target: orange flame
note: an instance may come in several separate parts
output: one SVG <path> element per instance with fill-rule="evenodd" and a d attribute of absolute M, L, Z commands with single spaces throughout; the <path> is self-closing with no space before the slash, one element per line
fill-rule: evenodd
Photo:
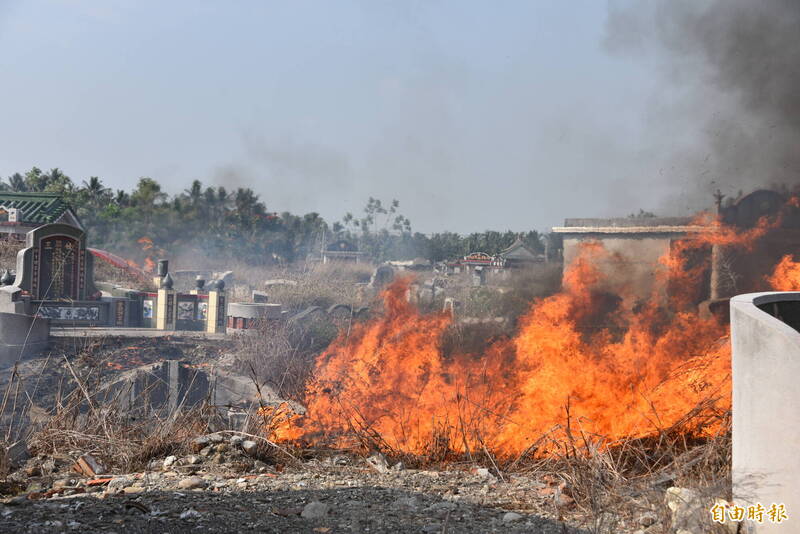
<path fill-rule="evenodd" d="M 767 279 L 770 286 L 776 290 L 783 291 L 800 291 L 800 263 L 795 262 L 792 255 L 785 255 L 776 266 L 773 272 Z"/>
<path fill-rule="evenodd" d="M 153 240 L 148 237 L 142 237 L 137 240 L 137 241 L 141 246 L 142 244 L 142 250 L 146 251 L 152 249 L 153 247 Z"/>
<path fill-rule="evenodd" d="M 151 255 L 153 253 L 159 253 L 163 252 L 159 249 L 157 251 L 154 247 L 153 242 L 151 238 L 145 236 L 138 239 L 137 241 L 142 247 L 142 251 L 153 251 L 147 255 L 144 261 L 144 265 L 142 268 L 145 272 L 150 273 L 154 273 L 156 264 Z"/>
<path fill-rule="evenodd" d="M 622 438 L 643 437 L 684 422 L 686 414 L 702 404 L 705 425 L 686 430 L 707 434 L 722 430 L 721 418 L 715 416 L 731 409 L 730 350 L 726 327 L 712 317 L 704 318 L 688 305 L 690 294 L 706 266 L 692 264 L 691 252 L 716 245 L 740 247 L 747 250 L 777 223 L 762 221 L 753 229 L 739 233 L 711 219 L 700 221 L 708 230 L 678 242 L 659 262 L 660 273 L 674 286 L 676 296 L 666 308 L 654 294 L 648 303 L 629 309 L 604 299 L 598 289 L 605 276 L 598 266 L 611 254 L 598 243 L 584 243 L 579 255 L 564 273 L 562 292 L 534 302 L 513 338 L 495 341 L 481 356 L 443 353 L 441 339 L 453 320 L 446 314 L 422 315 L 405 300 L 409 279 L 399 279 L 384 292 L 385 314 L 342 333 L 317 360 L 314 378 L 307 386 L 305 417 L 286 417 L 273 433 L 275 439 L 302 440 L 338 447 L 357 445 L 364 437 L 390 450 L 420 454 L 439 446 L 458 453 L 487 447 L 500 456 L 518 455 L 534 446 L 543 454 L 574 433 L 603 446 Z M 800 265 L 785 257 L 769 280 L 775 288 L 800 287 Z"/>
<path fill-rule="evenodd" d="M 556 440 L 566 436 L 568 412 L 573 426 L 590 435 L 614 438 L 644 435 L 675 423 L 706 396 L 712 395 L 721 410 L 729 407 L 729 358 L 726 344 L 718 342 L 725 332 L 714 319 L 701 320 L 695 314 L 679 313 L 669 317 L 654 306 L 624 318 L 624 311 L 610 311 L 611 319 L 628 323 L 627 331 L 616 339 L 609 327 L 593 331 L 580 327 L 584 320 L 602 315 L 601 301 L 593 296 L 592 286 L 601 278 L 593 260 L 605 251 L 597 243 L 587 244 L 564 278 L 563 292 L 538 301 L 522 320 L 519 333 L 512 339 L 495 342 L 481 357 L 443 354 L 440 345 L 441 337 L 452 321 L 447 315 L 423 316 L 404 300 L 408 279 L 398 281 L 385 292 L 386 314 L 370 323 L 356 326 L 349 336 L 342 335 L 318 358 L 315 380 L 307 387 L 307 416 L 275 432 L 280 439 L 301 437 L 345 447 L 355 431 L 377 437 L 390 449 L 423 454 L 434 443 L 445 441 L 450 450 L 461 452 L 488 444 L 497 455 L 519 454 L 547 433 Z"/>

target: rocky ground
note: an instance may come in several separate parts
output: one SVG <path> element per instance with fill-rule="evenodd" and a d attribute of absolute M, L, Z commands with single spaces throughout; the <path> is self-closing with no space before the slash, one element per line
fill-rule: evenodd
<path fill-rule="evenodd" d="M 256 459 L 264 446 L 242 435 L 214 434 L 193 440 L 190 455 L 154 460 L 145 472 L 108 475 L 95 473 L 77 474 L 75 461 L 80 454 L 32 457 L 7 479 L 3 492 L 10 496 L 0 501 L 0 532 L 140 532 L 171 533 L 195 531 L 218 532 L 345 533 L 377 532 L 450 533 L 516 532 L 561 534 L 587 532 L 591 520 L 569 496 L 562 481 L 523 475 L 504 475 L 502 479 L 485 468 L 455 466 L 445 471 L 406 469 L 401 465 L 389 465 L 381 455 L 366 459 L 341 455 L 307 461 L 267 462 Z M 619 525 L 617 532 L 631 532 L 642 525 Z"/>

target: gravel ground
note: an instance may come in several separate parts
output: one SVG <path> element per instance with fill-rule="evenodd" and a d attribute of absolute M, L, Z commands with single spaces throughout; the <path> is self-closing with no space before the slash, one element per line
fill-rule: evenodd
<path fill-rule="evenodd" d="M 288 465 L 278 472 L 275 467 L 247 457 L 241 448 L 224 443 L 207 446 L 196 454 L 180 458 L 170 457 L 152 462 L 148 472 L 108 475 L 93 479 L 70 472 L 71 458 L 34 457 L 9 479 L 23 488 L 17 495 L 0 500 L 0 532 L 38 532 L 170 533 L 195 531 L 212 532 L 349 533 L 374 532 L 430 533 L 489 532 L 564 534 L 586 532 L 575 527 L 576 505 L 558 491 L 559 486 L 521 475 L 499 479 L 484 468 L 426 471 L 380 466 L 380 472 L 360 458 L 342 456 Z M 573 527 L 554 519 L 561 510 L 573 515 Z"/>
<path fill-rule="evenodd" d="M 100 498 L 84 495 L 40 501 L 29 501 L 13 506 L 3 506 L 1 532 L 126 532 L 171 533 L 197 531 L 218 532 L 344 533 L 381 532 L 423 533 L 458 532 L 558 533 L 579 532 L 554 521 L 534 515 L 523 515 L 514 521 L 504 521 L 505 512 L 499 509 L 462 502 L 455 502 L 426 494 L 381 487 L 362 486 L 324 490 L 276 490 L 258 489 L 219 491 L 197 490 L 185 491 L 154 490 L 134 495 L 122 494 Z"/>

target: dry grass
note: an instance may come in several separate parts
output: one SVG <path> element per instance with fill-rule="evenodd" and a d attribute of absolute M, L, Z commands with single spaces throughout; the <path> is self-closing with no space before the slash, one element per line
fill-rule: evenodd
<path fill-rule="evenodd" d="M 96 257 L 93 259 L 94 269 L 94 281 L 109 282 L 122 287 L 141 290 L 154 291 L 155 287 L 151 280 L 143 280 L 129 273 L 129 272 L 112 265 Z"/>
<path fill-rule="evenodd" d="M 14 239 L 0 238 L 0 269 L 5 270 L 5 269 L 14 270 L 16 269 L 16 261 L 17 253 L 25 247 L 25 242 Z"/>
<path fill-rule="evenodd" d="M 482 318 L 503 317 L 508 318 L 513 325 L 519 317 L 529 311 L 531 303 L 536 299 L 551 295 L 561 289 L 561 263 L 538 263 L 525 268 L 504 271 L 499 274 L 491 273 L 487 276 L 487 285 L 480 287 L 473 287 L 470 273 L 463 273 L 446 278 L 448 296 L 452 297 L 462 303 L 462 315 L 468 317 Z M 440 310 L 442 303 L 437 303 Z"/>
<path fill-rule="evenodd" d="M 150 461 L 172 454 L 181 455 L 189 453 L 192 438 L 213 432 L 226 431 L 261 434 L 263 441 L 263 419 L 257 412 L 257 405 L 243 418 L 232 420 L 210 403 L 211 391 L 205 400 L 190 406 L 179 404 L 175 410 L 142 408 L 151 393 L 146 390 L 139 393 L 132 403 L 122 397 L 129 396 L 129 388 L 109 388 L 104 373 L 105 362 L 100 351 L 102 344 L 92 341 L 79 348 L 77 356 L 68 359 L 65 355 L 49 357 L 39 371 L 39 377 L 28 377 L 28 383 L 23 383 L 15 367 L 7 371 L 13 375 L 7 382 L 0 411 L 3 435 L 0 441 L 8 445 L 20 440 L 25 441 L 32 455 L 65 456 L 74 459 L 82 453 L 89 453 L 115 472 L 131 473 L 147 469 Z M 41 399 L 40 383 L 45 384 L 45 373 L 60 375 L 52 397 L 52 406 L 36 405 L 32 399 Z M 277 447 L 265 446 L 259 455 L 263 459 L 270 459 L 278 453 Z M 4 465 L 4 475 L 8 475 L 8 465 Z"/>
<path fill-rule="evenodd" d="M 412 455 L 395 449 L 367 422 L 355 416 L 349 423 L 353 453 L 365 455 L 380 451 L 393 462 L 402 461 L 406 466 L 422 468 L 462 465 L 484 465 L 503 481 L 513 474 L 528 474 L 539 480 L 551 481 L 554 515 L 582 523 L 589 532 L 607 534 L 633 531 L 643 513 L 657 514 L 655 521 L 667 532 L 671 519 L 664 503 L 666 489 L 673 486 L 693 489 L 701 503 L 696 510 L 699 522 L 707 524 L 707 533 L 725 532 L 710 523 L 707 512 L 715 498 L 731 499 L 730 471 L 731 455 L 730 411 L 718 412 L 713 409 L 715 399 L 709 398 L 690 411 L 683 419 L 670 428 L 655 429 L 647 437 L 611 439 L 588 433 L 574 426 L 566 406 L 567 420 L 532 443 L 526 451 L 514 457 L 498 453 L 491 441 L 482 439 L 481 432 L 487 423 L 484 410 L 459 410 L 458 421 L 439 421 L 439 430 L 423 448 L 424 452 Z"/>

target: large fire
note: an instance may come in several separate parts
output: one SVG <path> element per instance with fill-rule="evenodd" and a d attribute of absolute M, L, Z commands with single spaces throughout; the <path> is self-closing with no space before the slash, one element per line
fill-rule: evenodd
<path fill-rule="evenodd" d="M 277 438 L 309 441 L 334 446 L 349 446 L 365 439 L 388 450 L 419 454 L 442 447 L 455 452 L 486 450 L 501 456 L 517 455 L 534 447 L 542 453 L 572 435 L 602 446 L 619 439 L 646 436 L 681 423 L 689 412 L 702 405 L 706 423 L 693 429 L 703 434 L 720 430 L 721 418 L 713 417 L 730 409 L 730 352 L 726 326 L 713 317 L 703 317 L 678 299 L 670 309 L 653 303 L 628 309 L 618 306 L 611 309 L 596 289 L 604 277 L 596 265 L 606 252 L 600 244 L 588 242 L 564 275 L 562 292 L 534 302 L 512 338 L 496 340 L 482 355 L 444 354 L 441 340 L 453 321 L 447 314 L 423 315 L 405 300 L 409 279 L 398 280 L 384 292 L 385 311 L 382 316 L 344 333 L 318 358 L 313 381 L 307 385 L 305 417 L 291 419 L 275 432 Z M 770 228 L 767 222 L 741 235 L 713 222 L 709 231 L 685 241 L 656 267 L 675 284 L 690 286 L 696 273 L 687 263 L 692 249 L 712 245 L 749 247 Z M 800 288 L 800 268 L 787 256 L 768 280 L 776 290 Z"/>

